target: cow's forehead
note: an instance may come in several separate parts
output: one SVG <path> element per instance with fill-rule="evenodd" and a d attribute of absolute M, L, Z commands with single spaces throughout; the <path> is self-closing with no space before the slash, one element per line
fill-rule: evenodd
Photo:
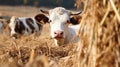
<path fill-rule="evenodd" d="M 64 8 L 60 7 L 56 7 L 58 8 L 55 8 L 51 10 L 49 10 L 49 19 L 54 21 L 57 20 L 61 21 L 65 21 L 69 20 L 69 18 L 70 14 L 69 16 L 70 12 Z"/>
<path fill-rule="evenodd" d="M 57 14 L 69 13 L 70 12 L 66 9 L 62 7 L 57 7 L 48 11 L 50 12 L 48 13 L 52 13 L 53 12 Z"/>

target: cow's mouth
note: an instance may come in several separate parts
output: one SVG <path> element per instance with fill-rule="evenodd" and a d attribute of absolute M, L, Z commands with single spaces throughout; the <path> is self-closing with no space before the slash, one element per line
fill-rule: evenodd
<path fill-rule="evenodd" d="M 63 37 L 53 37 L 56 39 L 63 39 Z"/>

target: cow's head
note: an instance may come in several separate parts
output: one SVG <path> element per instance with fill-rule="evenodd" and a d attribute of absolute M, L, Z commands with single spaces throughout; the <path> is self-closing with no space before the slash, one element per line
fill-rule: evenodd
<path fill-rule="evenodd" d="M 66 8 L 61 7 L 57 7 L 57 8 L 52 9 L 48 11 L 40 10 L 42 13 L 43 14 L 39 14 L 35 16 L 35 18 L 37 21 L 42 23 L 42 21 L 45 23 L 49 23 L 50 25 L 50 31 L 51 37 L 58 40 L 58 39 L 62 39 L 66 38 L 66 37 L 69 32 L 67 31 L 69 31 L 68 28 L 68 24 L 71 24 L 69 23 L 76 25 L 74 24 L 79 24 L 81 18 L 82 17 L 78 15 L 82 12 L 82 11 L 78 13 L 74 14 L 70 11 L 65 9 Z"/>

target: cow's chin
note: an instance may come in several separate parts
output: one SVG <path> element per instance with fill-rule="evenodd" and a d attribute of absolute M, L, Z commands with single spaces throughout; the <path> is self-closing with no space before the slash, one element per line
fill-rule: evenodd
<path fill-rule="evenodd" d="M 64 37 L 54 37 L 55 43 L 56 46 L 60 46 L 63 45 L 64 41 Z"/>

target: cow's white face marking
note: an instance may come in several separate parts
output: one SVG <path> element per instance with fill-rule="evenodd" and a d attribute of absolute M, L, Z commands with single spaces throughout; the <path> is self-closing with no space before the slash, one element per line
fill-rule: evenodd
<path fill-rule="evenodd" d="M 50 33 L 53 39 L 54 38 L 56 37 L 55 32 L 59 31 L 62 32 L 63 32 L 62 38 L 65 38 L 68 31 L 68 25 L 67 20 L 68 22 L 70 17 L 69 16 L 69 12 L 63 8 L 59 7 L 60 8 L 56 8 L 49 11 L 49 18 L 50 24 L 51 30 L 50 28 Z"/>

